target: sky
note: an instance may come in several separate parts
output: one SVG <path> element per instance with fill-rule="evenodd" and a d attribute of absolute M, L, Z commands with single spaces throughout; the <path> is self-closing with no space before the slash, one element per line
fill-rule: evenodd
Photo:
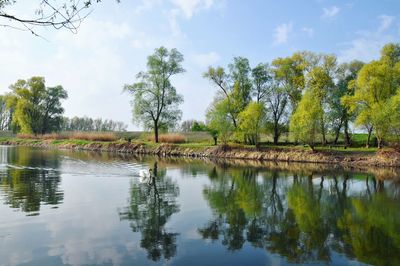
<path fill-rule="evenodd" d="M 131 130 L 139 130 L 141 125 L 132 120 L 131 95 L 122 92 L 123 85 L 135 83 L 135 74 L 146 69 L 146 58 L 158 47 L 177 48 L 184 56 L 185 73 L 173 78 L 173 84 L 185 100 L 181 107 L 183 114 L 182 120 L 193 119 L 204 120 L 205 112 L 217 90 L 211 83 L 201 76 L 209 66 L 227 66 L 235 56 L 248 57 L 252 66 L 262 63 L 267 63 L 278 57 L 288 56 L 297 51 L 309 50 L 315 52 L 336 54 L 340 63 L 356 59 L 366 62 L 378 58 L 381 47 L 388 42 L 400 42 L 400 0 L 344 0 L 340 1 L 318 0 L 146 0 L 122 0 L 119 4 L 111 0 L 103 0 L 101 4 L 94 5 L 91 14 L 83 23 L 76 34 L 66 30 L 36 29 L 40 36 L 0 26 L 0 94 L 8 92 L 9 86 L 19 79 L 27 79 L 33 76 L 45 76 L 47 86 L 61 85 L 69 92 L 69 98 L 63 103 L 67 117 L 80 116 L 99 117 L 125 122 Z M 8 8 L 10 13 L 21 15 L 33 15 L 39 0 L 21 1 Z"/>

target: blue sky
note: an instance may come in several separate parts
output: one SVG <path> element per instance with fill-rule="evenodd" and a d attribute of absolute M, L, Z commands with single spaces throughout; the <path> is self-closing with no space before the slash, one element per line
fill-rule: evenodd
<path fill-rule="evenodd" d="M 289 55 L 296 51 L 303 50 L 336 54 L 341 62 L 357 59 L 368 61 L 378 57 L 380 48 L 387 42 L 398 42 L 400 37 L 400 0 L 357 0 L 339 1 L 317 0 L 283 0 L 279 1 L 263 0 L 123 0 L 118 4 L 111 0 L 104 0 L 102 4 L 96 5 L 91 15 L 84 22 L 76 35 L 64 30 L 37 29 L 38 33 L 46 39 L 35 37 L 28 33 L 0 27 L 0 93 L 5 93 L 10 85 L 20 78 L 28 78 L 35 75 L 44 76 L 49 86 L 60 84 L 69 91 L 69 98 L 64 104 L 67 116 L 80 116 L 103 117 L 126 122 L 131 130 L 141 127 L 132 123 L 129 95 L 121 93 L 124 84 L 134 82 L 135 73 L 145 69 L 146 57 L 157 47 L 176 48 L 184 54 L 186 73 L 173 79 L 177 90 L 184 95 L 185 102 L 182 106 L 183 119 L 203 119 L 205 111 L 217 90 L 201 76 L 210 64 L 225 66 L 236 56 L 248 57 L 252 65 L 271 61 L 275 58 Z M 40 1 L 21 2 L 9 8 L 11 13 L 22 15 L 30 15 Z"/>

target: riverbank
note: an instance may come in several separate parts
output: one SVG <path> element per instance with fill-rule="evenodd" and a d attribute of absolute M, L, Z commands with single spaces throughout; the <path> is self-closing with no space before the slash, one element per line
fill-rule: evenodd
<path fill-rule="evenodd" d="M 95 142 L 79 140 L 50 140 L 4 138 L 0 140 L 0 145 L 9 145 L 26 146 L 44 148 L 82 150 L 100 152 L 125 153 L 130 154 L 153 155 L 165 157 L 171 156 L 184 157 L 239 159 L 280 162 L 316 163 L 335 164 L 347 166 L 369 166 L 392 167 L 400 167 L 400 152 L 390 149 L 386 149 L 374 152 L 359 150 L 344 151 L 336 150 L 322 149 L 315 152 L 308 149 L 296 147 L 264 147 L 257 149 L 253 147 L 239 146 L 230 146 L 226 147 L 218 146 L 175 144 L 133 143 L 123 141 L 111 142 Z"/>

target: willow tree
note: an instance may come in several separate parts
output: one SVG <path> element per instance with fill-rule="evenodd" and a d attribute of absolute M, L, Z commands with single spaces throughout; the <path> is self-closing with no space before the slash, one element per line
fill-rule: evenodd
<path fill-rule="evenodd" d="M 176 90 L 171 81 L 172 76 L 185 72 L 184 68 L 182 67 L 183 55 L 176 49 L 169 50 L 163 47 L 155 49 L 155 53 L 147 57 L 147 71 L 139 72 L 136 76 L 137 82 L 131 85 L 125 85 L 124 90 L 132 94 L 134 98 L 132 102 L 134 119 L 141 122 L 146 128 L 154 130 L 154 139 L 157 144 L 159 141 L 159 129 L 173 127 L 181 117 L 181 112 L 178 108 L 178 105 L 183 102 L 183 98 Z"/>
<path fill-rule="evenodd" d="M 306 64 L 302 54 L 300 53 L 296 53 L 291 56 L 284 58 L 279 58 L 275 59 L 272 63 L 273 70 L 275 79 L 286 92 L 290 101 L 292 112 L 293 113 L 296 109 L 301 99 L 302 95 L 302 91 L 304 90 L 306 81 L 304 71 L 305 73 Z"/>
<path fill-rule="evenodd" d="M 250 77 L 252 72 L 249 61 L 248 59 L 241 57 L 234 57 L 233 62 L 228 65 L 229 72 L 226 72 L 224 68 L 220 67 L 209 67 L 208 71 L 202 75 L 218 88 L 220 93 L 216 96 L 220 98 L 225 98 L 228 103 L 227 107 L 229 115 L 232 120 L 235 130 L 238 126 L 238 116 L 240 112 L 244 110 L 247 105 L 251 100 L 252 88 L 252 81 Z"/>
<path fill-rule="evenodd" d="M 10 86 L 11 92 L 6 95 L 8 108 L 12 110 L 12 119 L 13 125 L 23 133 L 44 134 L 60 130 L 62 121 L 62 114 L 64 113 L 64 109 L 62 106 L 62 101 L 68 98 L 67 91 L 62 86 L 48 87 L 45 86 L 45 79 L 42 77 L 33 77 L 27 80 L 19 80 L 14 84 Z"/>
<path fill-rule="evenodd" d="M 354 83 L 354 95 L 343 97 L 342 101 L 352 112 L 356 113 L 356 125 L 360 126 L 365 124 L 371 125 L 378 142 L 378 147 L 380 148 L 384 139 L 388 136 L 390 129 L 390 119 L 387 118 L 390 112 L 387 108 L 391 98 L 395 95 L 400 87 L 400 44 L 388 44 L 383 47 L 380 60 L 370 62 L 362 67 L 358 74 L 357 78 Z"/>

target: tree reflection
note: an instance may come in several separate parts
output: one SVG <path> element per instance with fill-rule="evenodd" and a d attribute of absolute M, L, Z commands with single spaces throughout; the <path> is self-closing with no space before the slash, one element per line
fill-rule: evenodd
<path fill-rule="evenodd" d="M 62 203 L 64 193 L 59 188 L 61 178 L 57 169 L 59 164 L 58 160 L 56 155 L 50 152 L 43 151 L 21 150 L 17 151 L 13 150 L 8 151 L 5 147 L 1 152 L 8 154 L 2 156 L 5 164 L 7 165 L 5 169 L 0 171 L 0 188 L 2 192 L 5 204 L 10 205 L 11 208 L 17 208 L 25 212 L 31 213 L 39 211 L 42 204 L 55 205 Z"/>
<path fill-rule="evenodd" d="M 324 262 L 329 264 L 332 260 L 332 252 L 336 252 L 368 264 L 381 265 L 400 265 L 400 210 L 398 206 L 398 186 L 393 183 L 387 184 L 370 176 L 342 173 L 339 178 L 335 173 L 330 176 L 296 174 L 285 175 L 282 171 L 269 171 L 263 172 L 256 169 L 242 169 L 214 168 L 210 179 L 211 184 L 204 187 L 203 193 L 213 212 L 213 217 L 205 226 L 197 229 L 202 237 L 214 241 L 220 240 L 230 250 L 240 250 L 246 242 L 258 248 L 262 248 L 286 258 L 288 262 L 297 263 Z M 353 191 L 351 185 L 352 180 L 358 180 L 358 187 L 362 186 L 361 190 Z"/>
<path fill-rule="evenodd" d="M 177 233 L 168 232 L 165 226 L 171 215 L 179 211 L 179 207 L 176 202 L 176 198 L 179 194 L 179 188 L 176 183 L 166 176 L 166 169 L 158 169 L 157 163 L 154 163 L 151 179 L 149 183 L 144 183 L 132 182 L 131 186 L 129 204 L 120 214 L 121 220 L 129 220 L 131 227 L 134 232 L 140 232 L 142 236 L 141 243 L 141 247 L 147 250 L 149 259 L 157 261 L 163 257 L 169 259 L 175 256 L 177 247 L 176 242 Z"/>

